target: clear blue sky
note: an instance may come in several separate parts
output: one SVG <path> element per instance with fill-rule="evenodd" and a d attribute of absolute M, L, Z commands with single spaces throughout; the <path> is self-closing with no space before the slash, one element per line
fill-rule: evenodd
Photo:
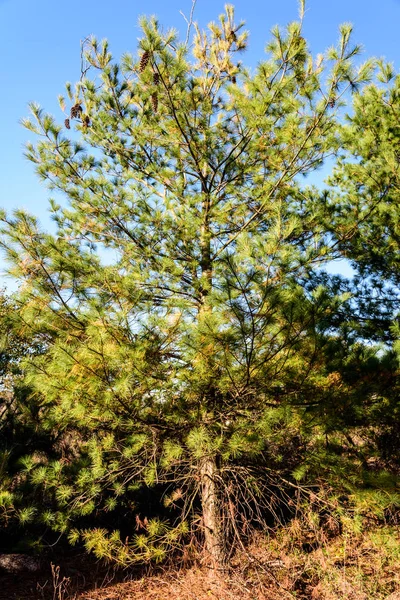
<path fill-rule="evenodd" d="M 80 40 L 90 34 L 109 39 L 111 50 L 116 58 L 124 51 L 135 51 L 139 31 L 137 23 L 140 14 L 156 14 L 166 27 L 175 26 L 185 35 L 186 25 L 179 11 L 190 13 L 191 0 L 149 0 L 142 2 L 135 0 L 65 0 L 59 3 L 52 0 L 0 0 L 0 206 L 9 209 L 22 206 L 40 217 L 44 226 L 49 225 L 46 210 L 49 193 L 33 173 L 33 165 L 23 157 L 23 144 L 33 136 L 19 125 L 19 119 L 28 115 L 27 102 L 36 101 L 59 119 L 64 119 L 57 102 L 57 95 L 64 92 L 64 82 L 79 79 L 80 59 Z M 310 42 L 313 53 L 321 52 L 337 40 L 339 23 L 350 21 L 355 25 L 354 40 L 363 44 L 366 56 L 382 56 L 395 63 L 396 71 L 400 70 L 400 49 L 399 38 L 400 16 L 400 0 L 308 0 L 305 22 L 305 36 Z M 250 66 L 254 66 L 261 58 L 271 27 L 277 23 L 283 25 L 297 17 L 297 0 L 264 1 L 236 0 L 235 4 L 237 20 L 244 19 L 250 32 L 250 48 L 243 60 Z M 223 11 L 224 1 L 197 0 L 195 18 L 203 27 Z"/>

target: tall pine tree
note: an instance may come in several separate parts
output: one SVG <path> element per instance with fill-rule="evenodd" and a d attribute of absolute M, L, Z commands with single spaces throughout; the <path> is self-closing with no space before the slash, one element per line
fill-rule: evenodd
<path fill-rule="evenodd" d="M 225 13 L 204 32 L 194 26 L 192 45 L 180 42 L 174 31 L 164 33 L 155 19 L 143 19 L 138 54 L 113 61 L 106 42 L 86 41 L 82 79 L 59 100 L 66 117 L 62 125 L 36 105 L 31 106 L 33 118 L 23 122 L 39 139 L 26 150 L 40 177 L 64 198 L 62 205 L 50 201 L 56 233 L 42 232 L 35 217 L 21 211 L 2 216 L 3 240 L 15 276 L 20 280 L 21 330 L 41 340 L 46 351 L 25 361 L 24 370 L 48 429 L 56 427 L 65 433 L 53 456 L 31 455 L 23 460 L 24 475 L 50 500 L 41 512 L 44 523 L 68 534 L 73 542 L 82 534 L 89 549 L 125 564 L 137 559 L 161 559 L 195 524 L 199 505 L 205 547 L 214 565 L 226 561 L 229 535 L 240 539 L 247 519 L 257 520 L 266 497 L 265 481 L 279 482 L 280 465 L 298 451 L 301 411 L 329 393 L 335 381 L 318 352 L 322 337 L 332 331 L 332 318 L 348 300 L 348 296 L 312 282 L 317 269 L 344 252 L 332 235 L 326 197 L 301 178 L 319 168 L 338 148 L 338 112 L 348 91 L 370 78 L 372 62 L 353 67 L 359 48 L 350 44 L 351 26 L 341 26 L 339 45 L 314 60 L 302 35 L 302 16 L 283 31 L 275 27 L 265 58 L 252 73 L 238 60 L 247 43 L 247 33 L 234 21 L 233 8 L 227 5 Z M 126 513 L 136 514 L 136 528 L 124 543 L 118 530 L 78 526 L 104 511 L 113 513 L 122 502 Z M 160 509 L 140 513 L 147 487 L 159 491 Z M 292 450 L 284 457 L 278 453 L 284 441 Z"/>

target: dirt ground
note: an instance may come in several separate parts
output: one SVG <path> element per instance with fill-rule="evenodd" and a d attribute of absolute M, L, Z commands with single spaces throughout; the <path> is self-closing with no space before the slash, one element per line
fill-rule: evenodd
<path fill-rule="evenodd" d="M 82 566 L 81 571 L 75 566 L 58 570 L 50 567 L 44 570 L 40 575 L 26 574 L 4 575 L 0 577 L 0 600 L 204 600 L 271 600 L 287 598 L 293 598 L 293 594 L 286 594 L 270 581 L 247 582 L 233 573 L 227 573 L 217 579 L 211 578 L 206 568 L 194 567 L 187 569 L 174 570 L 170 567 L 164 571 L 129 575 L 118 574 L 93 567 L 91 574 Z"/>
<path fill-rule="evenodd" d="M 287 570 L 283 561 L 260 547 L 235 558 L 229 570 L 215 574 L 203 560 L 199 559 L 196 563 L 188 566 L 176 565 L 172 562 L 160 567 L 146 567 L 130 571 L 118 571 L 111 567 L 104 566 L 84 554 L 70 558 L 64 557 L 53 557 L 53 562 L 46 560 L 40 573 L 0 574 L 0 600 L 238 600 L 282 600 L 293 598 L 306 598 L 303 592 L 304 585 L 297 585 L 297 591 L 293 594 L 293 577 L 282 577 L 283 572 Z"/>
<path fill-rule="evenodd" d="M 305 596 L 296 596 L 276 586 L 260 585 L 248 587 L 246 583 L 231 575 L 217 582 L 212 582 L 202 570 L 192 569 L 183 573 L 167 574 L 140 578 L 136 580 L 121 582 L 108 582 L 101 580 L 92 585 L 81 585 L 79 591 L 71 579 L 60 579 L 58 586 L 54 586 L 51 578 L 6 577 L 1 580 L 0 600 L 177 600 L 281 600 L 285 598 L 300 598 Z"/>
<path fill-rule="evenodd" d="M 274 579 L 273 575 L 267 576 L 253 573 L 248 578 L 233 573 L 227 574 L 218 581 L 210 579 L 205 569 L 193 567 L 189 569 L 173 572 L 173 570 L 145 575 L 141 577 L 124 576 L 132 580 L 116 581 L 112 573 L 102 572 L 92 573 L 92 580 L 87 579 L 82 572 L 73 574 L 68 578 L 60 572 L 58 580 L 50 571 L 37 577 L 19 576 L 0 577 L 0 600 L 7 600 L 284 600 L 288 599 L 331 600 L 372 600 L 383 598 L 387 600 L 400 600 L 400 584 L 398 590 L 384 596 L 380 595 L 376 596 L 372 590 L 370 594 L 360 593 L 356 586 L 344 585 L 341 591 L 326 594 L 318 585 L 307 586 L 307 582 L 295 589 L 289 589 Z"/>

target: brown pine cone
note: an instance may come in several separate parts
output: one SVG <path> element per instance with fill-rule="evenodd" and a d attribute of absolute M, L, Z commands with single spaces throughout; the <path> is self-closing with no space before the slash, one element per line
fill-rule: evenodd
<path fill-rule="evenodd" d="M 142 56 L 140 61 L 139 70 L 141 72 L 143 72 L 145 69 L 150 59 L 150 53 L 149 51 L 145 51 Z"/>
<path fill-rule="evenodd" d="M 75 105 L 71 107 L 70 116 L 72 119 L 75 118 L 79 118 L 80 116 L 83 111 L 82 107 L 80 103 L 76 103 Z"/>
<path fill-rule="evenodd" d="M 158 95 L 157 93 L 153 93 L 151 96 L 151 101 L 154 113 L 155 112 L 157 112 L 158 106 Z"/>

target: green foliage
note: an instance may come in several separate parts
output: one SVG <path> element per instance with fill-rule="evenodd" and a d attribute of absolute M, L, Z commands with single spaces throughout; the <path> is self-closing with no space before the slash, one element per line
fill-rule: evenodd
<path fill-rule="evenodd" d="M 348 119 L 348 124 L 341 128 L 342 145 L 344 152 L 331 182 L 343 191 L 336 206 L 337 214 L 335 222 L 339 224 L 342 232 L 348 228 L 341 244 L 362 275 L 372 275 L 377 273 L 399 285 L 399 222 L 396 207 L 399 195 L 399 145 L 400 77 L 394 74 L 392 65 L 380 61 L 378 77 L 379 81 L 368 86 L 354 101 L 354 112 Z M 344 212 L 351 210 L 353 217 L 351 224 Z"/>
<path fill-rule="evenodd" d="M 11 216 L 1 213 L 3 242 L 12 274 L 21 283 L 13 329 L 19 337 L 33 339 L 41 351 L 23 352 L 18 365 L 29 392 L 24 407 L 31 407 L 47 443 L 41 451 L 29 447 L 18 464 L 19 478 L 31 491 L 32 507 L 16 508 L 23 524 L 35 519 L 103 558 L 125 564 L 140 560 L 162 560 L 195 526 L 201 501 L 204 519 L 220 521 L 226 507 L 262 518 L 263 495 L 272 479 L 278 488 L 284 482 L 327 481 L 350 494 L 360 482 L 367 485 L 361 454 L 351 447 L 355 427 L 371 428 L 380 420 L 378 404 L 395 402 L 385 383 L 397 373 L 388 335 L 391 312 L 378 322 L 376 305 L 361 300 L 363 284 L 332 277 L 320 269 L 330 261 L 348 255 L 364 269 L 364 231 L 372 238 L 382 213 L 394 232 L 397 225 L 393 208 L 371 195 L 392 186 L 395 147 L 384 141 L 379 183 L 373 183 L 372 165 L 340 159 L 333 185 L 351 187 L 345 192 L 321 192 L 303 180 L 356 136 L 360 153 L 370 153 L 375 134 L 360 135 L 366 103 L 373 96 L 385 115 L 386 98 L 396 93 L 366 85 L 372 78 L 374 62 L 354 66 L 360 48 L 351 44 L 351 26 L 341 26 L 339 44 L 314 60 L 302 35 L 303 2 L 299 22 L 290 23 L 284 31 L 274 27 L 265 58 L 251 74 L 238 59 L 248 43 L 242 23 L 235 25 L 232 6 L 204 32 L 195 25 L 191 56 L 174 31 L 163 32 L 155 18 L 143 19 L 137 57 L 126 54 L 118 65 L 104 42 L 88 39 L 83 52 L 88 67 L 75 88 L 66 84 L 70 106 L 66 130 L 34 103 L 25 126 L 36 135 L 36 142 L 28 144 L 26 154 L 41 179 L 63 199 L 49 202 L 56 233 L 42 232 L 36 218 L 19 209 Z M 342 124 L 341 106 L 355 90 L 355 115 L 350 129 Z M 120 529 L 127 529 L 127 540 L 111 525 L 113 515 L 131 515 Z M 158 506 L 150 510 L 145 501 L 151 488 Z M 211 481 L 215 516 L 206 505 Z M 384 510 L 378 494 L 365 504 Z M 391 232 L 386 244 L 392 250 L 398 240 Z M 9 511 L 9 498 L 3 495 L 4 512 Z M 366 327 L 362 317 L 367 311 L 371 317 Z M 108 527 L 98 525 L 109 514 Z M 385 342 L 386 346 L 371 345 L 371 340 Z M 392 251 L 389 270 L 397 259 Z M 60 98 L 62 111 L 68 102 Z"/>

